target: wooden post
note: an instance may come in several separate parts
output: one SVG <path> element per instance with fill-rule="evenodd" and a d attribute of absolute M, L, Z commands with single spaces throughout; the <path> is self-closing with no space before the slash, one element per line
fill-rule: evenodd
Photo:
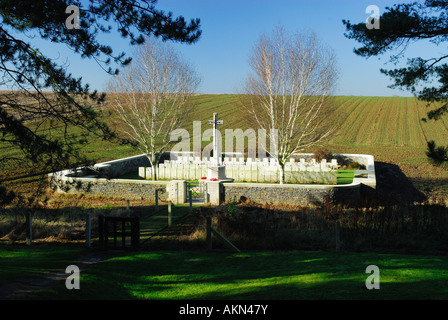
<path fill-rule="evenodd" d="M 104 248 L 105 245 L 104 240 L 104 215 L 100 214 L 98 217 L 98 228 L 99 246 L 100 248 Z"/>
<path fill-rule="evenodd" d="M 126 246 L 126 220 L 122 220 L 122 244 L 123 250 Z"/>
<path fill-rule="evenodd" d="M 189 207 L 190 213 L 193 211 L 192 206 L 192 192 L 193 191 L 189 190 Z"/>
<path fill-rule="evenodd" d="M 140 241 L 140 228 L 139 230 L 140 222 L 140 218 L 137 216 L 133 218 L 131 222 L 131 245 L 133 249 L 138 249 Z"/>
<path fill-rule="evenodd" d="M 158 194 L 159 190 L 157 188 L 155 191 L 155 207 L 156 213 L 159 209 L 158 204 Z"/>
<path fill-rule="evenodd" d="M 136 217 L 135 219 L 136 227 L 136 235 L 135 248 L 136 250 L 139 246 L 140 240 L 140 217 Z"/>
<path fill-rule="evenodd" d="M 171 226 L 172 214 L 172 204 L 171 199 L 168 203 L 168 226 Z"/>
<path fill-rule="evenodd" d="M 212 232 L 217 238 L 219 240 L 227 246 L 227 247 L 236 252 L 240 252 L 241 251 L 226 238 L 220 233 L 215 229 L 212 226 L 211 229 Z"/>
<path fill-rule="evenodd" d="M 113 219 L 114 233 L 114 238 L 113 236 L 114 240 L 113 240 L 114 242 L 114 249 L 118 248 L 117 247 L 117 220 L 115 219 Z"/>
<path fill-rule="evenodd" d="M 32 243 L 32 216 L 31 212 L 28 212 L 26 215 L 26 243 L 27 245 L 31 245 Z"/>
<path fill-rule="evenodd" d="M 335 242 L 336 252 L 339 252 L 340 250 L 340 222 L 338 221 L 336 221 L 335 234 Z"/>
<path fill-rule="evenodd" d="M 207 251 L 211 251 L 212 249 L 212 239 L 211 222 L 211 216 L 207 216 L 206 219 L 206 243 L 207 243 L 206 247 Z"/>
<path fill-rule="evenodd" d="M 105 217 L 104 220 L 104 247 L 107 251 L 108 248 L 109 242 L 109 227 L 108 225 L 109 221 L 109 217 Z"/>
<path fill-rule="evenodd" d="M 89 211 L 86 216 L 86 246 L 89 247 L 91 246 L 91 215 Z"/>

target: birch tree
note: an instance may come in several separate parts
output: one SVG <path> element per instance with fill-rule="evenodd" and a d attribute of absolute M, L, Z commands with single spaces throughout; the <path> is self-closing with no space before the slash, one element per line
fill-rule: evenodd
<path fill-rule="evenodd" d="M 200 78 L 189 64 L 185 62 L 169 43 L 152 38 L 148 38 L 135 52 L 132 63 L 109 82 L 109 91 L 113 92 L 112 108 L 115 110 L 122 125 L 122 131 L 128 139 L 136 143 L 139 150 L 147 156 L 153 169 L 153 179 L 157 180 L 157 169 L 160 157 L 174 142 L 170 140 L 170 134 L 175 130 L 181 128 L 193 108 L 188 98 L 194 93 L 200 82 Z"/>
<path fill-rule="evenodd" d="M 250 116 L 253 124 L 264 131 L 270 143 L 270 155 L 277 159 L 280 170 L 280 183 L 285 183 L 285 165 L 293 153 L 298 152 L 317 144 L 330 135 L 334 124 L 327 122 L 331 104 L 327 100 L 331 91 L 334 86 L 337 74 L 335 57 L 331 50 L 322 45 L 314 34 L 288 33 L 281 27 L 277 27 L 270 35 L 262 35 L 254 47 L 249 61 L 251 70 L 245 84 L 245 94 L 242 101 Z"/>

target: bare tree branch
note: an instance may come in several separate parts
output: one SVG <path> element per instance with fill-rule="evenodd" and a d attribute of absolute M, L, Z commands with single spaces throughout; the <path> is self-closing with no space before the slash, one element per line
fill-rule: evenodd
<path fill-rule="evenodd" d="M 278 27 L 271 36 L 262 35 L 254 47 L 250 60 L 252 72 L 247 79 L 244 93 L 250 97 L 244 103 L 252 118 L 259 128 L 265 130 L 271 142 L 271 155 L 277 159 L 281 170 L 281 183 L 284 183 L 284 165 L 292 154 L 314 145 L 330 135 L 332 127 L 325 123 L 329 105 L 325 103 L 335 83 L 337 71 L 334 54 L 320 43 L 314 34 L 288 34 L 282 27 Z"/>
<path fill-rule="evenodd" d="M 137 144 L 140 151 L 146 154 L 153 168 L 157 168 L 160 156 L 173 143 L 170 139 L 170 135 L 174 130 L 179 128 L 185 123 L 186 117 L 191 111 L 192 107 L 188 99 L 196 90 L 201 81 L 191 66 L 184 62 L 169 44 L 149 37 L 135 52 L 132 63 L 109 83 L 109 91 L 114 92 L 113 108 L 124 125 L 124 134 Z M 157 181 L 156 170 L 153 170 L 153 178 Z"/>

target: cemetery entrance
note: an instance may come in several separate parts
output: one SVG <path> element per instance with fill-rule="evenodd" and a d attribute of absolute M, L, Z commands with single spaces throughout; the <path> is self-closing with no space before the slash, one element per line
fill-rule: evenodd
<path fill-rule="evenodd" d="M 192 202 L 197 203 L 205 203 L 207 192 L 207 185 L 205 182 L 199 181 L 188 181 L 187 184 L 187 201 L 188 203 L 189 199 L 191 193 Z"/>

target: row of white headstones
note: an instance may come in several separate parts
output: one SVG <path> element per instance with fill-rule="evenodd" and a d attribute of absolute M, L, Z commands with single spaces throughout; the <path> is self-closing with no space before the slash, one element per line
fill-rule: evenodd
<path fill-rule="evenodd" d="M 304 158 L 301 162 L 289 162 L 285 167 L 285 174 L 286 182 L 295 183 L 313 183 L 336 184 L 337 178 L 337 163 L 333 161 L 329 163 L 325 161 L 320 162 L 312 161 L 306 162 Z M 225 170 L 225 177 L 233 179 L 236 181 L 257 182 L 275 182 L 279 180 L 280 167 L 273 162 L 259 161 L 249 162 L 231 162 L 222 166 Z M 198 162 L 192 161 L 188 163 L 179 159 L 176 161 L 167 161 L 159 165 L 157 169 L 157 174 L 160 179 L 175 180 L 183 179 L 192 180 L 198 180 L 204 177 L 209 178 L 210 173 L 209 168 L 214 168 L 214 161 L 204 161 Z M 139 176 L 145 179 L 151 179 L 153 167 L 141 167 L 139 170 Z"/>
<path fill-rule="evenodd" d="M 329 163 L 326 159 L 323 159 L 319 162 L 314 159 L 307 160 L 302 158 L 297 162 L 292 158 L 284 165 L 300 171 L 329 171 L 338 169 L 338 164 L 336 159 L 332 159 Z M 274 158 L 246 158 L 246 162 L 244 158 L 225 158 L 222 163 L 225 166 L 269 166 L 278 167 L 278 160 Z M 211 160 L 202 160 L 199 158 L 193 158 L 180 156 L 175 160 L 166 160 L 159 166 L 165 167 L 194 166 L 212 166 L 215 162 Z"/>
<path fill-rule="evenodd" d="M 204 174 L 204 169 L 208 168 L 208 174 L 226 177 L 226 172 L 228 168 L 232 173 L 230 177 L 238 175 L 246 180 L 258 181 L 257 180 L 267 181 L 275 179 L 278 175 L 279 167 L 277 159 L 273 158 L 248 158 L 245 162 L 243 157 L 235 158 L 236 157 L 220 159 L 222 155 L 218 141 L 218 125 L 223 124 L 223 121 L 218 119 L 218 114 L 214 113 L 213 119 L 207 122 L 213 126 L 213 157 L 209 159 L 203 160 L 197 157 L 192 159 L 189 155 L 185 156 L 179 155 L 176 160 L 167 160 L 160 164 L 157 169 L 159 177 L 171 179 L 178 178 L 196 179 Z M 297 164 L 292 158 L 286 165 L 286 170 L 297 177 L 293 180 L 320 180 L 324 182 L 328 180 L 336 180 L 336 173 L 338 166 L 336 159 L 332 159 L 329 164 L 325 158 L 320 162 L 316 162 L 314 158 L 307 162 L 303 157 Z M 143 177 L 149 176 L 153 169 L 143 167 L 139 169 L 139 175 Z M 306 175 L 307 171 L 313 176 Z"/>

